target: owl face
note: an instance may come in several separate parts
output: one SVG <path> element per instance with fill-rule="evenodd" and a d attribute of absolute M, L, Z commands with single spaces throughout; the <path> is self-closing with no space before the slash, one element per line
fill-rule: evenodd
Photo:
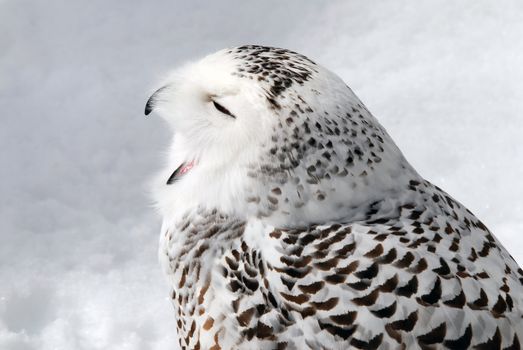
<path fill-rule="evenodd" d="M 155 198 L 161 211 L 165 213 L 179 212 L 181 207 L 202 204 L 219 208 L 225 212 L 238 211 L 238 204 L 244 203 L 245 189 L 257 187 L 247 183 L 253 180 L 246 175 L 250 167 L 258 162 L 265 147 L 269 142 L 277 121 L 274 116 L 271 104 L 267 101 L 263 87 L 252 79 L 246 79 L 235 74 L 238 69 L 238 61 L 225 51 L 220 51 L 197 62 L 186 65 L 171 73 L 149 100 L 146 106 L 146 114 L 154 112 L 160 115 L 173 130 L 174 135 L 165 170 L 160 173 L 154 185 Z"/>
<path fill-rule="evenodd" d="M 263 90 L 254 81 L 233 75 L 237 68 L 235 60 L 224 52 L 219 52 L 192 64 L 187 65 L 170 74 L 161 88 L 154 93 L 147 103 L 146 114 L 154 110 L 165 119 L 175 132 L 173 154 L 187 153 L 184 162 L 193 162 L 194 168 L 207 164 L 226 169 L 231 168 L 242 159 L 253 157 L 263 140 L 268 138 L 274 119 L 270 112 L 270 105 L 263 96 Z"/>

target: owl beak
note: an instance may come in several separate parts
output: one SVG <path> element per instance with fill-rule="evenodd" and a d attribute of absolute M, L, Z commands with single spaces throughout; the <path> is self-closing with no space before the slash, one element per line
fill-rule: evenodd
<path fill-rule="evenodd" d="M 155 91 L 147 101 L 145 108 L 145 114 L 146 116 L 150 114 L 153 110 L 155 106 L 156 101 L 157 103 L 159 93 L 167 87 L 168 86 L 164 86 Z"/>

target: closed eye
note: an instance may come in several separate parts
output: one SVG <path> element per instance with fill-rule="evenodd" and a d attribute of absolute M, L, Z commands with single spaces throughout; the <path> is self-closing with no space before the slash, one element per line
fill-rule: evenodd
<path fill-rule="evenodd" d="M 213 100 L 214 101 L 212 101 L 215 108 L 222 113 L 227 115 L 235 119 L 237 118 L 226 108 L 220 104 Z"/>

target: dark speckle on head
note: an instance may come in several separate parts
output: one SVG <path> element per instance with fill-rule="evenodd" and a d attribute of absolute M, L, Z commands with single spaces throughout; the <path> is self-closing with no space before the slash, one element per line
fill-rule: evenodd
<path fill-rule="evenodd" d="M 289 50 L 253 45 L 247 45 L 232 49 L 230 53 L 240 60 L 235 75 L 242 77 L 256 77 L 258 81 L 268 83 L 267 95 L 267 99 L 274 108 L 279 109 L 280 105 L 277 100 L 277 97 L 294 84 L 302 85 L 311 78 L 311 76 L 316 70 L 315 68 L 316 64 L 304 56 Z"/>

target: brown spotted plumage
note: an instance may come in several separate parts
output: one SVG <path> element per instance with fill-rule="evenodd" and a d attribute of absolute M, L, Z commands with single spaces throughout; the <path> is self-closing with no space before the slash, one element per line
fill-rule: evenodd
<path fill-rule="evenodd" d="M 523 332 L 523 272 L 484 224 L 453 198 L 421 177 L 405 159 L 385 130 L 339 78 L 305 57 L 287 50 L 258 46 L 243 46 L 218 52 L 176 72 L 148 102 L 148 111 L 157 110 L 176 130 L 167 169 L 160 174 L 155 196 L 164 219 L 160 244 L 160 257 L 171 286 L 179 342 L 182 349 L 520 349 Z"/>

